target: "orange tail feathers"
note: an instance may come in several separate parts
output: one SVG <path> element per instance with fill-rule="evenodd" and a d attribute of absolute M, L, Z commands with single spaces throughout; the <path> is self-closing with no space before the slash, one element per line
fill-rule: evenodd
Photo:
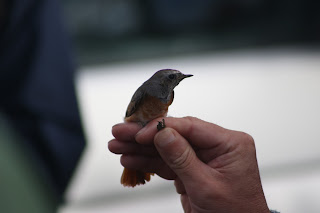
<path fill-rule="evenodd" d="M 150 181 L 151 177 L 151 175 L 154 175 L 154 173 L 146 173 L 134 170 L 129 170 L 131 169 L 124 168 L 121 178 L 121 184 L 125 185 L 123 186 L 133 187 L 137 185 L 144 184 L 145 184 L 146 181 Z"/>

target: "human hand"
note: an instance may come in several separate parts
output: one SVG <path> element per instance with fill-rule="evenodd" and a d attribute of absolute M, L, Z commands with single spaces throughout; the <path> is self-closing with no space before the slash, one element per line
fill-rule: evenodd
<path fill-rule="evenodd" d="M 258 167 L 255 152 L 255 147 L 253 139 L 248 134 L 240 132 L 225 129 L 216 125 L 191 117 L 184 118 L 166 118 L 166 128 L 158 132 L 156 127 L 157 120 L 150 122 L 147 126 L 142 129 L 138 124 L 132 123 L 126 123 L 117 125 L 113 127 L 112 131 L 115 138 L 109 142 L 109 150 L 117 154 L 122 154 L 121 162 L 124 167 L 147 172 L 153 172 L 166 179 L 170 179 L 175 180 L 175 185 L 178 193 L 181 194 L 181 201 L 185 212 L 226 212 L 230 213 L 235 212 L 269 212 L 262 189 Z"/>

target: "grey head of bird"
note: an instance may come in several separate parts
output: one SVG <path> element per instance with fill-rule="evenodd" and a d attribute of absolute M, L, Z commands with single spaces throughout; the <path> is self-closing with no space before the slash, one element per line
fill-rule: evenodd
<path fill-rule="evenodd" d="M 160 98 L 164 101 L 169 101 L 172 92 L 175 87 L 184 79 L 192 76 L 194 75 L 187 74 L 189 75 L 184 74 L 177 70 L 171 69 L 164 69 L 157 71 L 153 76 L 144 83 L 146 89 L 147 87 L 149 91 L 146 91 L 149 95 Z"/>

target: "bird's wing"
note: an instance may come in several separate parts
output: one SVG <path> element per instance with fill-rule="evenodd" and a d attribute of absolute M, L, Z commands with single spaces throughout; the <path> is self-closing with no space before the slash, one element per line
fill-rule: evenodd
<path fill-rule="evenodd" d="M 144 91 L 140 88 L 138 88 L 136 92 L 134 94 L 127 108 L 126 114 L 125 117 L 128 117 L 132 115 L 137 109 L 142 101 L 142 100 L 144 96 Z"/>

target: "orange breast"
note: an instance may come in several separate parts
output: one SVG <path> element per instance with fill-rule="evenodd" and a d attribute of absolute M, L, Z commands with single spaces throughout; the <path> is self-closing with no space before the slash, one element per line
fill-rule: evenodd
<path fill-rule="evenodd" d="M 141 125 L 144 125 L 150 121 L 158 117 L 163 117 L 167 115 L 169 105 L 172 103 L 172 99 L 168 104 L 162 102 L 162 101 L 157 98 L 150 96 L 146 96 L 143 100 L 132 115 L 126 118 L 125 117 L 125 121 L 130 122 L 139 122 L 143 124 Z"/>

